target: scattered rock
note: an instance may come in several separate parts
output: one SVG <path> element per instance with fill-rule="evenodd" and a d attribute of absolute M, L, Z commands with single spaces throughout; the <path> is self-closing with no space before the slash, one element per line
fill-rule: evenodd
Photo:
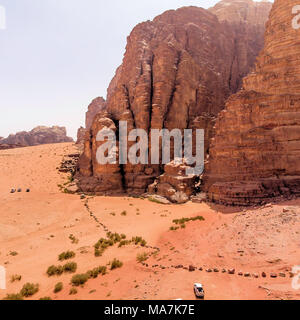
<path fill-rule="evenodd" d="M 279 276 L 285 278 L 286 276 L 286 274 L 281 272 L 280 271 Z"/>
<path fill-rule="evenodd" d="M 228 272 L 228 274 L 235 274 L 235 269 L 229 269 Z"/>
<path fill-rule="evenodd" d="M 197 268 L 192 265 L 189 266 L 189 271 L 192 272 L 194 272 L 196 269 Z"/>
<path fill-rule="evenodd" d="M 270 276 L 272 278 L 277 278 L 277 274 L 275 273 L 271 273 Z"/>
<path fill-rule="evenodd" d="M 15 193 L 16 191 L 16 189 L 11 189 L 10 193 Z"/>

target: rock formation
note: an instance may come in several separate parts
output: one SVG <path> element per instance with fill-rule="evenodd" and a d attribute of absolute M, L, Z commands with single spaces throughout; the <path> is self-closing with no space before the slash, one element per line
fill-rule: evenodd
<path fill-rule="evenodd" d="M 220 113 L 216 126 L 216 135 L 212 140 L 209 163 L 204 180 L 206 190 L 210 199 L 219 203 L 243 205 L 260 204 L 268 199 L 280 196 L 300 195 L 300 29 L 292 28 L 292 21 L 295 16 L 292 12 L 292 8 L 300 3 L 296 0 L 275 0 L 266 29 L 264 49 L 259 56 L 255 71 L 244 79 L 243 90 L 231 97 L 228 102 L 224 111 Z"/>
<path fill-rule="evenodd" d="M 100 129 L 106 126 L 112 128 L 117 134 L 119 121 L 127 121 L 129 131 L 135 128 L 143 129 L 148 132 L 152 129 L 198 129 L 205 129 L 205 151 L 209 152 L 209 141 L 212 135 L 215 118 L 225 105 L 225 100 L 240 88 L 241 80 L 250 70 L 263 44 L 264 23 L 267 19 L 271 3 L 255 3 L 249 0 L 242 1 L 223 1 L 220 5 L 208 10 L 196 7 L 186 7 L 176 10 L 168 11 L 152 20 L 139 24 L 129 36 L 123 63 L 119 68 L 109 88 L 105 111 L 98 113 L 86 137 L 84 153 L 79 162 L 79 178 L 82 191 L 106 194 L 119 193 L 140 194 L 146 191 L 148 186 L 165 170 L 163 165 L 99 165 L 96 160 L 97 148 L 102 144 L 95 140 Z M 234 16 L 238 11 L 239 20 Z"/>
<path fill-rule="evenodd" d="M 188 165 L 185 163 L 176 164 L 174 160 L 165 166 L 163 174 L 157 178 L 155 182 L 148 187 L 149 194 L 158 194 L 166 198 L 172 202 L 177 203 L 183 203 L 187 202 L 192 195 L 194 191 L 197 178 L 195 175 L 186 175 L 186 170 L 188 169 Z"/>
<path fill-rule="evenodd" d="M 84 143 L 86 133 L 86 129 L 85 128 L 81 126 L 77 131 L 77 137 L 76 144 L 80 144 L 79 145 Z"/>
<path fill-rule="evenodd" d="M 77 134 L 77 144 L 81 144 L 84 143 L 85 136 L 87 131 L 90 130 L 93 121 L 96 115 L 100 112 L 106 109 L 106 102 L 102 97 L 98 97 L 93 100 L 88 107 L 88 111 L 86 112 L 85 121 L 85 128 L 81 127 L 78 129 Z"/>
<path fill-rule="evenodd" d="M 14 145 L 29 146 L 33 146 L 43 144 L 59 143 L 66 142 L 73 142 L 73 138 L 67 137 L 66 128 L 62 127 L 55 126 L 51 127 L 39 126 L 28 132 L 25 131 L 14 134 L 9 135 L 6 139 L 2 139 L 0 142 L 1 145 Z"/>

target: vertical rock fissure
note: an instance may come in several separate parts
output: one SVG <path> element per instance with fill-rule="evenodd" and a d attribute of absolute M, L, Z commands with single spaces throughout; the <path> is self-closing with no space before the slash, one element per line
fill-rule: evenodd
<path fill-rule="evenodd" d="M 178 68 L 181 61 L 181 52 L 177 52 L 177 59 L 175 63 L 176 73 L 174 79 L 174 81 L 172 91 L 170 97 L 163 120 L 163 128 L 166 128 L 166 124 L 167 120 L 171 107 L 172 107 L 175 94 L 175 93 L 177 89 L 177 84 Z"/>

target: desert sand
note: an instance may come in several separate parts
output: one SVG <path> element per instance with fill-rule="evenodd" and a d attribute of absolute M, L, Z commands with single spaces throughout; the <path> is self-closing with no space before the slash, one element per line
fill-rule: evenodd
<path fill-rule="evenodd" d="M 204 285 L 207 300 L 218 299 L 300 299 L 300 291 L 292 289 L 292 280 L 290 272 L 295 265 L 300 265 L 300 199 L 274 204 L 269 204 L 261 208 L 234 208 L 217 206 L 207 203 L 189 203 L 182 205 L 164 205 L 141 198 L 117 197 L 100 197 L 88 196 L 83 200 L 79 194 L 64 194 L 59 186 L 69 182 L 69 174 L 59 173 L 57 169 L 65 155 L 78 151 L 73 143 L 65 143 L 0 151 L 0 265 L 5 266 L 7 273 L 7 290 L 0 290 L 0 300 L 8 294 L 19 292 L 23 285 L 28 282 L 39 284 L 39 291 L 29 299 L 39 299 L 46 296 L 55 299 L 99 299 L 103 300 L 136 299 L 195 299 L 193 292 L 193 283 L 200 282 Z M 49 265 L 60 265 L 58 254 L 71 249 L 77 255 L 71 260 L 79 264 L 76 273 L 82 273 L 101 265 L 107 265 L 112 259 L 117 258 L 123 262 L 123 267 L 110 271 L 105 275 L 88 281 L 83 287 L 79 287 L 77 295 L 70 295 L 72 273 L 48 278 L 46 272 Z M 142 236 L 147 242 L 147 247 L 136 246 L 132 244 L 120 248 L 116 245 L 107 249 L 101 257 L 94 257 L 94 244 L 107 233 L 104 229 L 126 235 L 128 239 L 134 236 Z M 206 220 L 186 222 L 185 227 L 174 231 L 169 230 L 174 219 L 197 217 L 201 216 Z M 137 262 L 137 254 L 145 252 L 152 255 L 142 264 Z M 61 281 L 64 286 L 62 292 L 53 293 L 54 285 Z M 11 282 L 10 277 L 16 274 L 23 276 L 20 281 Z M 22 192 L 10 193 L 11 188 L 22 188 Z M 79 242 L 74 243 L 68 238 L 72 233 Z M 230 268 L 235 268 L 235 274 L 227 274 Z M 196 267 L 195 271 L 188 271 L 190 265 Z M 270 278 L 272 273 L 276 274 L 277 278 Z M 265 278 L 261 277 L 262 272 L 267 273 Z M 250 277 L 244 277 L 245 273 L 250 273 Z M 29 187 L 30 193 L 24 192 Z"/>

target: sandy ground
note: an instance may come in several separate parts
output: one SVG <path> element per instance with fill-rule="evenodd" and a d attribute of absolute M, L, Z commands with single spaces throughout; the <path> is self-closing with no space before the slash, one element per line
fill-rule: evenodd
<path fill-rule="evenodd" d="M 8 293 L 17 293 L 26 282 L 39 284 L 39 291 L 31 299 L 37 299 L 48 296 L 54 299 L 150 299 L 195 299 L 193 292 L 193 282 L 200 282 L 204 285 L 207 300 L 216 299 L 300 299 L 300 290 L 293 289 L 289 271 L 296 265 L 300 265 L 300 200 L 266 206 L 262 208 L 235 209 L 192 203 L 181 205 L 164 205 L 151 202 L 146 199 L 99 197 L 90 197 L 81 200 L 79 195 L 63 194 L 58 186 L 68 182 L 68 174 L 59 174 L 57 169 L 64 156 L 77 150 L 73 144 L 59 144 L 0 151 L 0 265 L 5 266 L 7 273 L 7 290 L 0 290 L 0 299 L 5 297 Z M 48 277 L 46 271 L 49 266 L 63 264 L 58 261 L 58 254 L 71 249 L 77 255 L 70 261 L 75 261 L 78 265 L 77 273 L 84 273 L 97 266 L 106 265 L 115 257 L 124 263 L 122 268 L 111 271 L 106 275 L 88 281 L 83 287 L 79 287 L 77 295 L 70 295 L 72 273 L 54 277 Z M 102 237 L 106 235 L 103 225 L 110 231 L 125 234 L 129 239 L 134 236 L 142 236 L 147 242 L 148 246 L 156 247 L 161 250 L 131 245 L 120 248 L 116 246 L 108 248 L 101 257 L 94 257 L 94 244 Z M 171 232 L 172 220 L 184 217 L 189 218 L 203 215 L 205 221 L 187 222 L 185 228 Z M 136 261 L 137 254 L 144 252 L 152 254 L 144 266 Z M 57 294 L 53 293 L 54 285 L 61 281 L 65 287 Z M 235 268 L 236 273 L 232 275 L 220 272 L 224 269 Z M 22 276 L 21 281 L 10 282 L 11 276 L 17 274 Z M 22 188 L 22 192 L 10 194 L 11 188 Z M 198 268 L 193 273 L 187 270 L 190 264 Z M 68 238 L 72 234 L 78 239 L 78 243 L 74 243 Z M 238 272 L 250 273 L 251 277 L 238 276 Z M 209 268 L 217 268 L 219 272 L 205 272 Z M 276 273 L 278 277 L 274 279 L 270 277 L 270 273 Z M 261 272 L 266 272 L 267 278 L 261 277 Z M 253 278 L 254 273 L 259 274 L 259 278 Z M 285 274 L 286 278 L 280 277 L 280 272 Z M 185 268 L 174 268 L 180 264 Z M 26 188 L 30 188 L 30 193 L 25 192 Z"/>

